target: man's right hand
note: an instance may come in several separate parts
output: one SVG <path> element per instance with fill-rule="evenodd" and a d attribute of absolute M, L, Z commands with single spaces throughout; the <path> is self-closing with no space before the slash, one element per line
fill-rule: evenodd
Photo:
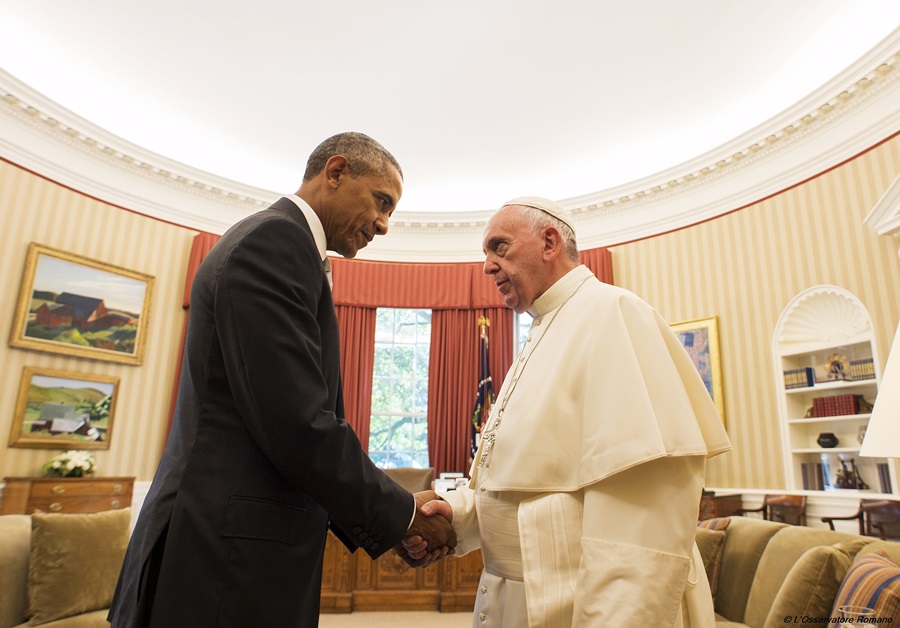
<path fill-rule="evenodd" d="M 432 490 L 414 493 L 417 506 L 415 517 L 405 539 L 395 548 L 395 552 L 409 564 L 415 567 L 422 567 L 453 553 L 457 542 L 456 534 L 451 525 L 452 509 Z M 422 508 L 428 503 L 428 508 Z"/>

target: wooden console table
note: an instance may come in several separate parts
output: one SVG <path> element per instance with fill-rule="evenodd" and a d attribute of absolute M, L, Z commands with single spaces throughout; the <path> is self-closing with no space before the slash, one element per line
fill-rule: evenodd
<path fill-rule="evenodd" d="M 705 520 L 720 517 L 726 517 L 739 515 L 742 508 L 742 494 L 717 494 L 709 492 L 704 492 L 701 497 L 698 520 Z"/>
<path fill-rule="evenodd" d="M 90 513 L 123 508 L 131 506 L 134 477 L 124 477 L 64 478 L 52 477 L 7 477 L 0 502 L 0 514 L 31 514 L 36 511 L 55 513 Z"/>
<path fill-rule="evenodd" d="M 321 613 L 349 613 L 355 611 L 418 610 L 437 610 L 443 612 L 472 611 L 483 566 L 480 550 L 460 557 L 449 557 L 423 569 L 411 568 L 391 551 L 374 560 L 361 550 L 351 554 L 333 534 L 329 531 L 324 554 L 321 605 Z"/>

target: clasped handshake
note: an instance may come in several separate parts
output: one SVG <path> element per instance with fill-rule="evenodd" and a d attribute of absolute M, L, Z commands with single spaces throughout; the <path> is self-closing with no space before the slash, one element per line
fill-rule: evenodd
<path fill-rule="evenodd" d="M 445 557 L 454 554 L 457 541 L 456 533 L 451 526 L 452 516 L 452 508 L 431 489 L 413 494 L 416 500 L 416 514 L 404 540 L 394 548 L 394 552 L 412 567 L 424 567 Z"/>

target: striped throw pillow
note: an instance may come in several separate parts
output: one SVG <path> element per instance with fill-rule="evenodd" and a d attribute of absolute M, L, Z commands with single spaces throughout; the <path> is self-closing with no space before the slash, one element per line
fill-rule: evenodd
<path fill-rule="evenodd" d="M 719 517 L 698 522 L 697 527 L 713 530 L 718 530 L 723 531 L 727 528 L 731 521 L 730 517 Z"/>
<path fill-rule="evenodd" d="M 697 531 L 695 539 L 701 554 L 713 598 L 715 598 L 716 594 L 725 540 L 725 531 L 731 520 L 728 516 L 700 521 L 697 525 Z"/>
<path fill-rule="evenodd" d="M 868 607 L 874 609 L 877 618 L 888 618 L 897 619 L 900 615 L 900 567 L 892 561 L 884 551 L 875 551 L 859 557 L 850 568 L 839 589 L 832 612 L 831 618 L 839 618 L 838 608 L 842 606 L 853 606 Z"/>

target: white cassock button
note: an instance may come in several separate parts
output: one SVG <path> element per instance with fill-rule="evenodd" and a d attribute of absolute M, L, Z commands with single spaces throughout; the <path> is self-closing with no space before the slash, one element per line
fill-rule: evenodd
<path fill-rule="evenodd" d="M 488 589 L 486 586 L 482 585 L 481 588 L 481 592 L 482 594 L 486 594 L 488 590 Z"/>
<path fill-rule="evenodd" d="M 486 622 L 486 614 L 484 613 L 480 613 L 479 616 L 480 621 L 484 622 L 485 620 Z"/>

